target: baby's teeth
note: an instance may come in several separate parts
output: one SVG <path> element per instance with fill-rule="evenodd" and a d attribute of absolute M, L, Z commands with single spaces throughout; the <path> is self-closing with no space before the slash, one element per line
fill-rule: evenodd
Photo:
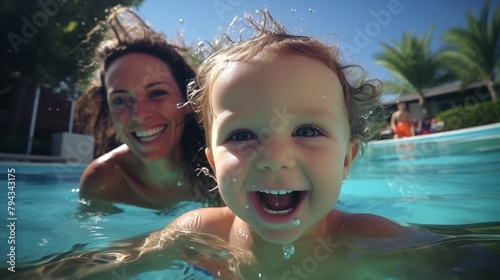
<path fill-rule="evenodd" d="M 263 193 L 275 195 L 282 195 L 287 194 L 293 192 L 290 190 L 266 190 L 262 191 Z"/>
<path fill-rule="evenodd" d="M 286 210 L 278 210 L 280 211 L 271 210 L 265 207 L 263 207 L 263 210 L 269 214 L 275 214 L 273 215 L 280 214 L 286 214 L 290 213 L 293 209 L 294 208 L 290 208 Z"/>

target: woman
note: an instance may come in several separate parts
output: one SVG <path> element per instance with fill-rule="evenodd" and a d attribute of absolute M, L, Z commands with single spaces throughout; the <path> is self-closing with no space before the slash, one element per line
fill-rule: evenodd
<path fill-rule="evenodd" d="M 108 22 L 116 38 L 103 42 L 98 49 L 99 76 L 78 101 L 77 108 L 87 118 L 83 120 L 93 133 L 102 150 L 107 148 L 107 139 L 115 139 L 114 134 L 124 144 L 94 160 L 86 169 L 81 177 L 79 194 L 82 203 L 89 206 L 94 210 L 104 210 L 113 203 L 122 203 L 154 209 L 162 209 L 172 206 L 181 201 L 192 200 L 208 202 L 211 206 L 219 204 L 218 194 L 209 192 L 214 186 L 213 181 L 205 175 L 197 176 L 198 170 L 208 167 L 203 151 L 204 134 L 195 120 L 190 106 L 183 106 L 187 100 L 186 95 L 186 85 L 195 75 L 191 68 L 173 46 L 167 43 L 165 36 L 153 31 L 131 10 L 124 8 L 114 9 L 108 18 Z"/>

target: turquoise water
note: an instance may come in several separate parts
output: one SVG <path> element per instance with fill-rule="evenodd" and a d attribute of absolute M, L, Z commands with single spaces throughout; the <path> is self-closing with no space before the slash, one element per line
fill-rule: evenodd
<path fill-rule="evenodd" d="M 350 212 L 360 212 L 377 214 L 404 223 L 415 223 L 429 225 L 452 225 L 500 222 L 500 124 L 487 126 L 396 141 L 391 140 L 376 142 L 367 147 L 364 155 L 356 161 L 349 178 L 344 184 L 337 208 Z M 63 252 L 107 247 L 109 242 L 142 235 L 162 228 L 181 213 L 202 206 L 195 203 L 181 203 L 177 207 L 163 211 L 156 211 L 118 204 L 119 212 L 109 215 L 83 213 L 79 209 L 77 187 L 79 178 L 85 166 L 77 165 L 10 163 L 1 162 L 0 166 L 3 176 L 1 185 L 6 186 L 7 169 L 15 168 L 15 219 L 16 262 L 17 266 L 38 260 L 42 257 Z M 212 279 L 204 273 L 180 261 L 167 270 L 146 272 L 131 279 Z M 0 261 L 2 270 L 6 270 L 5 265 L 8 259 L 6 245 L 10 232 L 3 227 L 0 236 L 1 244 Z M 1 197 L 0 220 L 8 225 L 7 198 L 7 188 L 3 187 L 0 193 Z"/>

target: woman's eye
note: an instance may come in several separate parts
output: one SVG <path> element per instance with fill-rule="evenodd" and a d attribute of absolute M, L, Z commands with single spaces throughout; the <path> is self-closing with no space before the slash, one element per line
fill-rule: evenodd
<path fill-rule="evenodd" d="M 229 139 L 227 140 L 234 141 L 245 141 L 252 140 L 256 139 L 256 138 L 255 134 L 250 131 L 239 131 L 234 133 L 229 137 Z"/>
<path fill-rule="evenodd" d="M 155 91 L 151 91 L 150 94 L 151 97 L 156 97 L 166 95 L 169 93 L 163 90 L 153 90 Z"/>
<path fill-rule="evenodd" d="M 312 137 L 321 135 L 325 135 L 321 132 L 321 130 L 313 126 L 302 126 L 304 127 L 299 127 L 293 134 L 293 136 L 302 137 Z"/>
<path fill-rule="evenodd" d="M 121 106 L 126 104 L 126 99 L 122 97 L 117 97 L 112 100 L 112 105 L 117 106 Z"/>

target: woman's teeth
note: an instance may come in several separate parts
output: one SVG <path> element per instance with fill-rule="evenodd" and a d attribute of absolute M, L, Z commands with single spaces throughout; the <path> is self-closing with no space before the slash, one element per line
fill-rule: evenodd
<path fill-rule="evenodd" d="M 147 142 L 151 141 L 157 138 L 166 128 L 166 126 L 158 126 L 158 127 L 142 131 L 137 131 L 133 132 L 133 133 L 140 141 Z"/>

